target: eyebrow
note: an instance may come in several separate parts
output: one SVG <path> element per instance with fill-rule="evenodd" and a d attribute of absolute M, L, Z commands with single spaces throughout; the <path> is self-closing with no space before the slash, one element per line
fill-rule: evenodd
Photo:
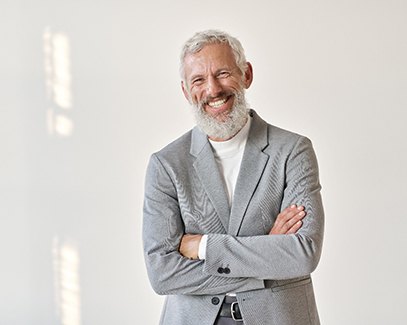
<path fill-rule="evenodd" d="M 203 78 L 203 74 L 194 74 L 196 75 L 192 75 L 189 79 L 189 80 L 193 80 L 199 78 Z"/>
<path fill-rule="evenodd" d="M 232 72 L 236 69 L 235 68 L 223 67 L 224 68 L 217 69 L 214 74 L 215 75 L 216 75 L 222 72 Z M 193 80 L 197 78 L 203 78 L 204 76 L 204 74 L 196 74 L 192 75 L 189 79 L 189 80 Z"/>

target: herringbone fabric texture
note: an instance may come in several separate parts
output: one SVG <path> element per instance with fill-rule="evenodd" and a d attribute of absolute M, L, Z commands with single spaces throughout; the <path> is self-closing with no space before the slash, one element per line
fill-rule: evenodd
<path fill-rule="evenodd" d="M 145 258 L 150 281 L 156 293 L 167 295 L 161 318 L 162 325 L 213 325 L 221 303 L 214 303 L 215 296 L 221 302 L 227 292 L 236 292 L 241 311 L 246 325 L 314 325 L 319 323 L 310 274 L 318 264 L 322 246 L 324 218 L 320 192 L 317 161 L 310 141 L 306 138 L 266 123 L 253 111 L 251 111 L 252 123 L 235 190 L 233 204 L 230 210 L 222 180 L 207 137 L 196 127 L 151 157 L 146 177 L 143 230 Z M 291 204 L 304 205 L 307 213 L 302 228 L 294 235 L 267 235 L 278 213 Z M 206 260 L 190 260 L 183 257 L 177 252 L 183 233 L 208 234 Z M 218 270 L 226 268 L 230 270 L 221 274 Z"/>

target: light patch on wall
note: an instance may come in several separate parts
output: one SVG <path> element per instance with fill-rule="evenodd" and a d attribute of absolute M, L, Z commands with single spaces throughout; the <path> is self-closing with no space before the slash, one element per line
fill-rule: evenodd
<path fill-rule="evenodd" d="M 71 52 L 70 41 L 67 35 L 61 32 L 52 32 L 50 27 L 47 27 L 43 34 L 44 62 L 47 101 L 50 104 L 46 114 L 47 120 L 47 127 L 49 135 L 57 135 L 66 137 L 72 135 L 74 128 L 74 124 L 72 118 L 69 113 L 73 106 L 71 63 Z"/>
<path fill-rule="evenodd" d="M 60 114 L 55 115 L 55 113 L 53 109 L 48 109 L 47 114 L 47 124 L 48 126 L 49 134 L 54 134 L 54 132 L 62 136 L 70 136 L 73 132 L 73 127 L 74 127 L 72 119 L 64 115 Z"/>
<path fill-rule="evenodd" d="M 55 295 L 57 306 L 57 314 L 60 321 L 61 325 L 81 325 L 81 311 L 80 288 L 80 278 L 79 274 L 80 270 L 80 258 L 77 246 L 73 240 L 65 240 L 61 241 L 59 237 L 55 236 L 54 238 L 52 251 L 53 255 L 55 288 Z"/>

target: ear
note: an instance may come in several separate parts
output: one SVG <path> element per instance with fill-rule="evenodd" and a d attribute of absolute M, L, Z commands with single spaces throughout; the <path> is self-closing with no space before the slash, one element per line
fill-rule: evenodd
<path fill-rule="evenodd" d="M 250 62 L 247 62 L 246 65 L 247 65 L 244 77 L 244 83 L 245 89 L 248 89 L 250 86 L 253 80 L 253 70 L 252 66 Z"/>
<path fill-rule="evenodd" d="M 184 81 L 181 81 L 181 85 L 183 93 L 188 102 L 191 102 L 190 96 Z"/>

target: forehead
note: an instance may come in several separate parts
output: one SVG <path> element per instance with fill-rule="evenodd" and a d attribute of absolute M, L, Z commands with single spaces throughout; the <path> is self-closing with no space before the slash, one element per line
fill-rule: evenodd
<path fill-rule="evenodd" d="M 220 69 L 232 69 L 236 67 L 236 61 L 233 53 L 229 45 L 225 44 L 210 44 L 203 47 L 199 52 L 186 55 L 184 62 L 185 75 L 188 76 L 192 74 L 208 72 L 210 71 L 213 72 Z"/>

